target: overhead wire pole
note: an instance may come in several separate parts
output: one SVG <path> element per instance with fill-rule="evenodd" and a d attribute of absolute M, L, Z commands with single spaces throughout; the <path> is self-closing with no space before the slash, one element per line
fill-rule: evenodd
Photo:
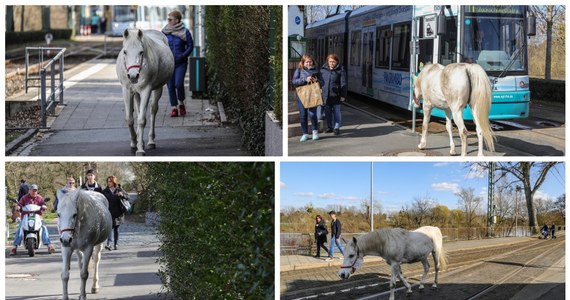
<path fill-rule="evenodd" d="M 374 215 L 373 196 L 373 162 L 371 162 L 370 167 L 370 175 L 371 173 L 370 180 L 370 215 L 371 233 L 374 229 L 374 218 L 373 220 Z"/>
<path fill-rule="evenodd" d="M 494 186 L 495 184 L 494 179 L 494 175 L 496 166 L 496 162 L 490 162 L 490 166 L 488 172 L 488 195 L 487 218 L 487 224 L 488 228 L 487 237 L 493 237 L 494 214 Z"/>

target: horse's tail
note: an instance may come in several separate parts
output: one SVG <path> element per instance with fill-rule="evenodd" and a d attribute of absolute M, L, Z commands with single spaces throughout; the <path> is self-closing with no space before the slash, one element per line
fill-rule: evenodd
<path fill-rule="evenodd" d="M 438 255 L 439 264 L 439 268 L 442 272 L 443 271 L 447 269 L 447 253 L 444 247 L 441 239 L 438 246 L 439 249 L 436 249 L 436 255 Z"/>
<path fill-rule="evenodd" d="M 471 86 L 470 103 L 473 112 L 473 116 L 476 120 L 482 133 L 483 139 L 489 151 L 495 152 L 494 143 L 495 138 L 492 131 L 489 120 L 489 116 L 491 104 L 491 88 L 488 77 L 484 69 L 480 66 L 476 64 L 469 64 L 467 69 L 470 79 Z"/>

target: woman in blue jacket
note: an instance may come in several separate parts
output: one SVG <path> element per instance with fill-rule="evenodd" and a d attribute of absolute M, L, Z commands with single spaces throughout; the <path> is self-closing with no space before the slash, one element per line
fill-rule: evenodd
<path fill-rule="evenodd" d="M 321 67 L 321 72 L 324 83 L 322 92 L 328 128 L 327 132 L 334 132 L 335 136 L 340 134 L 340 128 L 342 124 L 341 103 L 344 102 L 347 95 L 347 79 L 345 70 L 339 63 L 339 57 L 335 54 L 328 54 L 326 63 Z"/>
<path fill-rule="evenodd" d="M 317 82 L 322 86 L 323 85 L 322 78 L 318 70 L 315 66 L 313 58 L 309 54 L 304 54 L 302 57 L 297 69 L 295 71 L 293 76 L 292 83 L 295 87 L 302 86 L 310 83 Z M 296 94 L 297 103 L 300 114 L 300 118 L 301 128 L 303 132 L 300 142 L 305 142 L 308 138 L 308 118 L 311 118 L 312 128 L 312 140 L 319 140 L 318 130 L 317 107 L 309 108 L 305 108 L 297 95 Z"/>
<path fill-rule="evenodd" d="M 176 117 L 180 114 L 182 116 L 186 115 L 186 109 L 184 103 L 185 98 L 184 83 L 185 74 L 188 67 L 188 58 L 193 50 L 193 42 L 191 34 L 181 21 L 182 16 L 179 11 L 174 10 L 168 14 L 168 23 L 162 31 L 167 37 L 169 46 L 173 54 L 175 62 L 175 67 L 173 75 L 167 84 L 169 92 L 169 97 L 172 108 L 171 117 Z"/>

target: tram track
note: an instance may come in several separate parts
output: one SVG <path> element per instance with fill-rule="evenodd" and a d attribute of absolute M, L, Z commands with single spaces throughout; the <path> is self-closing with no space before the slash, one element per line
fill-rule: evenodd
<path fill-rule="evenodd" d="M 429 289 L 434 275 L 432 266 L 425 292 L 418 292 L 417 286 L 421 277 L 422 269 L 420 264 L 402 265 L 403 272 L 412 286 L 414 292 L 406 299 L 429 299 L 435 297 L 439 299 L 485 299 L 498 287 L 506 284 L 513 289 L 511 285 L 525 285 L 514 279 L 519 277 L 530 269 L 534 273 L 544 272 L 544 266 L 535 262 L 539 259 L 543 259 L 540 253 L 550 253 L 554 249 L 564 255 L 564 236 L 556 240 L 550 241 L 538 240 L 528 243 L 520 243 L 508 245 L 461 250 L 448 253 L 448 270 L 440 274 L 440 284 L 438 289 L 434 290 Z M 332 296 L 342 299 L 379 299 L 389 295 L 389 284 L 390 272 L 388 267 L 383 261 L 366 265 L 347 281 L 340 281 L 332 279 L 319 281 L 312 284 L 308 288 L 292 291 L 286 291 L 282 293 L 282 299 L 321 299 Z M 330 267 L 299 271 L 308 277 L 332 271 Z M 406 293 L 405 288 L 399 282 L 396 297 L 402 299 Z M 282 279 L 294 275 L 290 272 L 283 272 Z M 462 287 L 461 282 L 465 282 L 467 287 Z M 321 274 L 320 278 L 326 278 Z"/>

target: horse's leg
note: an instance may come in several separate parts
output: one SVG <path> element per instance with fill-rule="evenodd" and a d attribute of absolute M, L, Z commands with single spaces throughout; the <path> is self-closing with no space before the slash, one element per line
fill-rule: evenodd
<path fill-rule="evenodd" d="M 137 117 L 137 123 L 138 127 L 137 132 L 137 147 L 136 156 L 145 156 L 144 145 L 144 128 L 146 125 L 146 115 L 147 107 L 152 90 L 151 85 L 140 91 L 140 97 L 139 114 Z"/>
<path fill-rule="evenodd" d="M 86 298 L 86 282 L 88 278 L 89 274 L 88 270 L 89 268 L 89 262 L 91 258 L 93 251 L 93 246 L 87 246 L 83 253 L 82 266 L 82 267 L 80 271 L 81 285 L 80 290 L 80 300 L 85 300 Z"/>
<path fill-rule="evenodd" d="M 156 148 L 154 138 L 155 140 L 155 125 L 156 115 L 158 111 L 159 101 L 161 97 L 163 89 L 163 86 L 160 87 L 153 91 L 152 96 L 151 106 L 150 123 L 149 135 L 148 148 L 152 149 Z"/>
<path fill-rule="evenodd" d="M 427 140 L 427 134 L 431 113 L 433 107 L 432 106 L 429 102 L 424 100 L 423 111 L 424 109 L 423 113 L 422 132 L 420 143 L 418 146 L 419 149 L 425 149 L 427 143 L 426 138 Z"/>
<path fill-rule="evenodd" d="M 435 276 L 434 283 L 432 286 L 433 289 L 437 288 L 438 280 L 438 274 L 440 267 L 439 267 L 440 265 L 438 253 L 436 251 L 432 251 L 432 254 L 434 261 Z"/>
<path fill-rule="evenodd" d="M 98 272 L 98 266 L 101 256 L 101 252 L 103 245 L 104 244 L 100 244 L 94 247 L 94 252 L 92 258 L 93 258 L 94 270 L 93 279 L 93 283 L 91 292 L 94 294 L 98 293 L 100 288 L 98 283 L 99 279 Z"/>
<path fill-rule="evenodd" d="M 389 300 L 394 300 L 395 298 L 394 294 L 396 283 L 396 279 L 399 272 L 399 265 L 396 263 L 392 263 L 391 265 L 391 269 L 390 288 L 390 295 Z"/>
<path fill-rule="evenodd" d="M 459 133 L 461 140 L 461 156 L 466 156 L 467 150 L 467 130 L 464 124 L 463 117 L 463 108 L 455 110 L 452 111 L 453 117 L 453 119 L 458 128 Z"/>
<path fill-rule="evenodd" d="M 407 288 L 407 292 L 408 294 L 412 293 L 412 289 L 411 286 L 405 278 L 401 269 L 401 264 L 398 264 L 398 273 L 397 271 L 398 276 L 402 282 L 406 287 Z"/>
<path fill-rule="evenodd" d="M 126 115 L 125 119 L 127 123 L 129 130 L 131 138 L 131 141 L 130 145 L 131 149 L 135 149 L 136 147 L 136 133 L 134 129 L 133 105 L 133 97 L 134 99 L 133 93 L 130 92 L 128 88 L 124 87 L 123 88 L 123 97 L 125 104 L 125 115 Z"/>
<path fill-rule="evenodd" d="M 484 156 L 483 151 L 483 141 L 482 130 L 480 126 L 479 120 L 477 117 L 477 112 L 476 112 L 474 107 L 472 107 L 472 113 L 474 122 L 476 126 L 476 131 L 478 142 L 478 156 Z"/>
<path fill-rule="evenodd" d="M 448 133 L 450 142 L 449 141 L 450 151 L 450 155 L 456 155 L 455 149 L 455 145 L 453 139 L 453 133 L 452 116 L 451 111 L 448 109 L 445 110 L 446 120 L 446 129 Z"/>
<path fill-rule="evenodd" d="M 69 247 L 62 247 L 61 251 L 62 253 L 62 271 L 61 275 L 62 283 L 63 290 L 62 299 L 67 300 L 69 299 L 68 292 L 68 286 L 69 274 L 71 259 L 71 257 L 73 253 L 73 249 Z"/>
<path fill-rule="evenodd" d="M 420 282 L 419 289 L 422 290 L 424 289 L 424 284 L 427 278 L 427 277 L 429 270 L 429 266 L 430 268 L 429 262 L 426 255 L 426 257 L 422 260 L 422 263 L 424 270 L 421 281 Z"/>

